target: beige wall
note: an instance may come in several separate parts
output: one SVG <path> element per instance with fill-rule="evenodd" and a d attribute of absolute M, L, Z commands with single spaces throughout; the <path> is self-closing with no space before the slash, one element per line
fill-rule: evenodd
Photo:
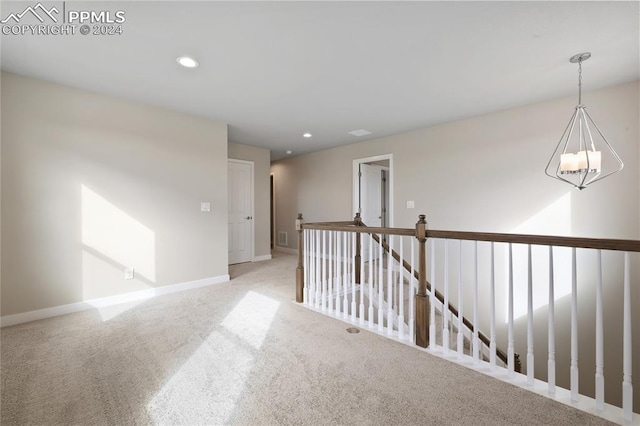
<path fill-rule="evenodd" d="M 577 99 L 570 97 L 495 113 L 274 162 L 271 169 L 276 181 L 277 230 L 293 233 L 296 212 L 302 212 L 307 222 L 345 220 L 353 217 L 352 163 L 354 159 L 386 154 L 393 154 L 392 186 L 394 227 L 413 227 L 420 213 L 426 214 L 430 229 L 528 233 L 635 239 L 640 237 L 639 107 L 640 93 L 639 82 L 634 82 L 583 94 L 583 99 L 591 115 L 625 162 L 624 170 L 580 192 L 545 176 L 544 168 L 572 114 Z M 620 402 L 621 360 L 622 289 L 619 263 L 614 271 L 606 271 L 605 321 L 607 352 L 605 356 L 607 401 Z M 588 392 L 593 389 L 594 366 L 595 302 L 593 276 L 582 277 L 579 293 L 581 391 Z M 568 387 L 569 297 L 557 301 L 558 358 L 559 362 L 558 383 Z M 546 322 L 547 308 L 536 310 L 536 374 L 546 379 Z M 497 291 L 499 345 L 506 350 L 505 304 L 506 292 L 501 286 Z M 517 322 L 516 350 L 526 362 L 526 321 L 520 318 Z M 640 325 L 640 289 L 635 283 L 632 291 L 634 323 Z M 640 326 L 634 329 L 634 371 L 640 371 Z M 487 318 L 488 292 L 483 288 L 480 312 Z M 580 255 L 579 262 L 584 265 L 593 263 L 589 257 Z M 457 300 L 456 285 L 451 285 L 451 301 Z M 488 333 L 489 324 L 480 320 L 480 328 Z M 415 209 L 406 209 L 408 200 L 415 200 Z M 634 375 L 634 385 L 640 386 L 639 375 Z M 635 397 L 636 410 L 640 403 L 639 391 Z M 289 239 L 289 246 L 295 249 L 295 240 Z M 542 287 L 537 294 L 546 294 Z"/>
<path fill-rule="evenodd" d="M 352 165 L 354 159 L 386 154 L 393 154 L 394 223 L 400 227 L 413 227 L 419 213 L 425 213 L 431 228 L 497 232 L 509 232 L 569 192 L 575 217 L 585 208 L 597 204 L 603 213 L 582 216 L 580 221 L 574 220 L 569 234 L 594 237 L 633 238 L 639 234 L 638 209 L 638 82 L 584 94 L 591 115 L 624 160 L 626 165 L 623 171 L 581 192 L 545 176 L 544 168 L 572 114 L 576 99 L 572 97 L 505 111 L 282 160 L 272 163 L 271 170 L 277 182 L 276 202 L 278 230 L 293 231 L 296 211 L 302 211 L 307 220 L 343 220 L 352 218 Z M 407 200 L 415 200 L 415 209 L 405 208 Z M 553 225 L 539 227 L 538 232 L 547 232 Z M 611 200 L 608 206 L 603 205 L 602 200 Z M 295 248 L 295 242 L 289 240 L 289 247 Z"/>
<path fill-rule="evenodd" d="M 10 74 L 2 73 L 2 120 L 2 316 L 156 287 L 227 275 L 227 129 L 225 124 Z M 124 267 L 134 268 L 137 276 L 132 280 L 124 280 Z M 200 213 L 201 201 L 211 202 L 211 213 Z"/>
<path fill-rule="evenodd" d="M 270 151 L 267 149 L 229 142 L 228 145 L 228 158 L 254 162 L 254 225 L 255 232 L 254 245 L 254 251 L 255 257 L 266 257 L 270 256 L 270 176 Z"/>

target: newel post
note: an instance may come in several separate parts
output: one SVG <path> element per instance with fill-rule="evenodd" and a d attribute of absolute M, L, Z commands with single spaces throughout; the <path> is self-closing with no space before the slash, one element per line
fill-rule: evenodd
<path fill-rule="evenodd" d="M 356 236 L 355 259 L 354 258 L 355 265 L 355 280 L 356 284 L 360 284 L 361 276 L 361 234 L 356 232 Z M 355 213 L 354 224 L 356 226 L 362 226 L 362 221 L 360 213 Z"/>
<path fill-rule="evenodd" d="M 416 225 L 416 237 L 419 243 L 419 276 L 418 291 L 415 297 L 416 340 L 416 345 L 425 348 L 428 346 L 429 338 L 429 318 L 430 304 L 427 296 L 426 273 L 426 234 L 427 224 L 425 219 L 426 215 L 419 215 L 419 219 Z"/>
<path fill-rule="evenodd" d="M 302 230 L 303 218 L 302 213 L 298 213 L 296 221 L 296 229 L 298 236 L 298 264 L 296 270 L 296 302 L 301 303 L 303 302 L 304 274 L 303 261 L 303 235 Z"/>

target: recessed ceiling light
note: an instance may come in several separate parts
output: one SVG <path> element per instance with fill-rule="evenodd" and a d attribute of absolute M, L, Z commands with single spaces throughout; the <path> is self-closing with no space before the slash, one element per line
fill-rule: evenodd
<path fill-rule="evenodd" d="M 199 65 L 198 61 L 191 57 L 187 56 L 181 56 L 176 59 L 177 62 L 182 66 L 186 68 L 197 68 Z"/>
<path fill-rule="evenodd" d="M 287 150 L 286 153 L 287 154 L 289 155 L 292 154 L 292 150 Z"/>
<path fill-rule="evenodd" d="M 312 134 L 307 132 L 308 133 L 304 133 L 303 136 L 303 137 L 308 138 L 312 137 Z"/>
<path fill-rule="evenodd" d="M 360 130 L 356 130 L 348 132 L 350 134 L 354 136 L 363 136 L 371 134 L 372 133 L 364 129 L 358 129 Z"/>

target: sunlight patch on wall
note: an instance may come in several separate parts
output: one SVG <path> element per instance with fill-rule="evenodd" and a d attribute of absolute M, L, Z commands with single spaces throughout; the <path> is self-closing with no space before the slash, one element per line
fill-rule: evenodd
<path fill-rule="evenodd" d="M 147 281 L 156 282 L 155 251 L 155 233 L 151 230 L 82 184 L 81 190 L 82 204 L 82 243 L 94 250 L 108 262 L 121 267 L 124 274 L 124 268 L 134 268 L 136 274 L 141 274 Z"/>
<path fill-rule="evenodd" d="M 81 185 L 82 253 L 82 299 L 91 303 L 107 297 L 113 306 L 95 305 L 103 321 L 112 319 L 141 303 L 144 297 L 132 302 L 130 297 L 123 297 L 122 302 L 128 302 L 120 305 L 118 295 L 129 295 L 133 292 L 149 289 L 156 279 L 155 258 L 155 233 L 145 226 L 84 185 Z M 134 279 L 124 280 L 125 268 L 134 268 Z"/>
<path fill-rule="evenodd" d="M 554 235 L 570 236 L 572 228 L 571 215 L 571 191 L 567 193 L 522 223 L 510 232 L 520 234 Z M 528 292 L 528 272 L 527 245 L 513 244 L 514 308 L 514 320 L 527 314 Z M 534 310 L 548 305 L 549 265 L 549 256 L 548 247 L 532 245 L 532 274 L 533 306 Z M 554 250 L 554 299 L 557 300 L 571 293 L 571 248 L 557 247 Z M 505 249 L 505 277 L 508 277 L 508 251 Z M 508 322 L 508 298 L 505 296 L 505 322 Z M 508 295 L 508 280 L 505 280 L 504 295 Z"/>

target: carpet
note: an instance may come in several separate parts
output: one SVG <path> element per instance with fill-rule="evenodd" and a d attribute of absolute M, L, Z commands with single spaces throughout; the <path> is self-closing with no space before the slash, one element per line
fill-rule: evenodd
<path fill-rule="evenodd" d="M 5 425 L 203 425 L 234 424 L 245 425 L 308 424 L 347 425 L 376 424 L 469 425 L 594 425 L 609 424 L 604 420 L 364 330 L 353 335 L 345 331 L 348 325 L 293 303 L 295 292 L 295 256 L 275 252 L 273 260 L 230 266 L 231 282 L 107 308 L 94 310 L 3 328 L 0 335 L 1 423 Z"/>

